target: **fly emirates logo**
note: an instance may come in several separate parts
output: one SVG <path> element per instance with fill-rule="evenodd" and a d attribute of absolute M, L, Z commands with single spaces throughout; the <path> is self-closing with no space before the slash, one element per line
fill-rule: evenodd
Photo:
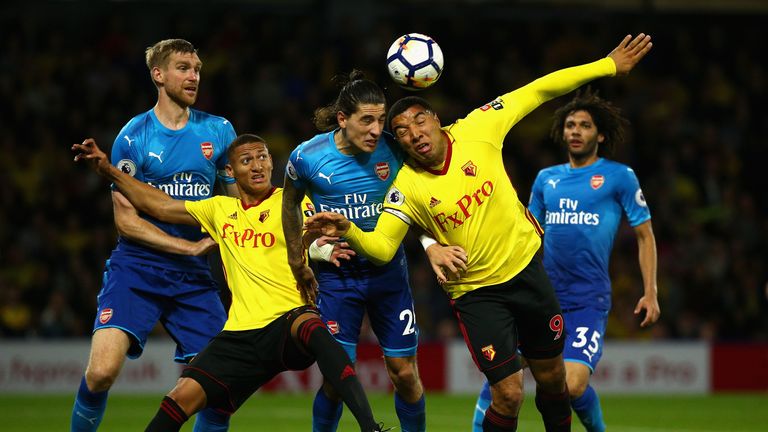
<path fill-rule="evenodd" d="M 270 248 L 274 246 L 276 242 L 276 235 L 270 232 L 260 233 L 256 232 L 252 229 L 248 228 L 243 231 L 239 231 L 232 224 L 226 223 L 222 228 L 221 235 L 222 239 L 230 239 L 236 246 L 243 247 L 258 248 L 263 247 Z"/>
<path fill-rule="evenodd" d="M 556 224 L 559 225 L 599 225 L 599 214 L 582 211 L 578 210 L 579 201 L 574 199 L 566 198 L 559 198 L 559 211 L 546 211 L 546 225 Z"/>
<path fill-rule="evenodd" d="M 205 182 L 205 180 L 192 173 L 185 172 L 176 173 L 171 177 L 170 182 L 160 183 L 149 182 L 148 184 L 156 188 L 177 199 L 197 199 L 211 197 L 211 186 Z"/>
<path fill-rule="evenodd" d="M 372 217 L 379 215 L 382 211 L 383 205 L 381 202 L 368 202 L 368 193 L 359 194 L 355 193 L 344 195 L 344 202 L 343 206 L 336 206 L 324 203 L 319 203 L 319 211 L 324 212 L 333 212 L 343 214 L 347 219 L 354 220 Z"/>
<path fill-rule="evenodd" d="M 458 210 L 449 214 L 442 212 L 432 216 L 434 221 L 436 222 L 441 232 L 446 232 L 449 230 L 455 229 L 461 226 L 472 216 L 474 212 L 490 198 L 494 189 L 494 185 L 490 180 L 486 180 L 480 187 L 470 195 L 466 194 L 461 197 L 456 203 Z"/>

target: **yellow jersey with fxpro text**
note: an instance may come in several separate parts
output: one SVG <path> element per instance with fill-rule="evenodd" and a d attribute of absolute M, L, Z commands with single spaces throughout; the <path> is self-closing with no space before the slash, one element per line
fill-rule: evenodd
<path fill-rule="evenodd" d="M 238 198 L 218 196 L 199 201 L 185 201 L 186 209 L 200 224 L 202 228 L 218 243 L 228 285 L 232 294 L 232 302 L 224 330 L 237 331 L 262 328 L 288 311 L 304 304 L 287 261 L 287 249 L 282 227 L 282 188 L 274 188 L 269 196 L 256 205 L 247 206 Z M 305 212 L 313 210 L 307 200 L 301 205 Z"/>
<path fill-rule="evenodd" d="M 435 169 L 419 166 L 411 161 L 400 171 L 386 197 L 384 209 L 376 228 L 377 236 L 366 235 L 353 225 L 346 236 L 354 247 L 358 245 L 364 254 L 386 259 L 395 240 L 402 238 L 409 225 L 415 223 L 430 233 L 440 244 L 461 246 L 468 254 L 467 271 L 459 280 L 449 281 L 443 287 L 453 299 L 475 289 L 508 281 L 525 268 L 540 247 L 542 231 L 540 225 L 521 202 L 505 170 L 502 154 L 503 141 L 509 130 L 526 115 L 545 101 L 566 93 L 596 78 L 615 74 L 615 63 L 608 57 L 596 62 L 554 72 L 512 92 L 503 95 L 443 129 L 448 145 L 446 159 L 442 167 Z"/>

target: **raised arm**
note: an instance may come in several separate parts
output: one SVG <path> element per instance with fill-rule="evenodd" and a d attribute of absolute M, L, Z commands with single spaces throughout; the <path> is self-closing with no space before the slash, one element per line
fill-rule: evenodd
<path fill-rule="evenodd" d="M 174 199 L 165 193 L 136 179 L 113 166 L 106 155 L 99 148 L 94 139 L 88 138 L 81 144 L 73 144 L 72 150 L 78 152 L 74 159 L 76 162 L 85 161 L 101 176 L 113 182 L 125 197 L 137 209 L 165 222 L 193 225 L 200 225 L 187 211 L 183 201 Z"/>
<path fill-rule="evenodd" d="M 652 45 L 650 36 L 642 33 L 635 37 L 628 35 L 611 52 L 607 57 L 587 64 L 559 70 L 540 78 L 527 85 L 520 90 L 530 94 L 539 104 L 565 94 L 595 79 L 608 76 L 628 74 L 634 67 L 650 50 Z"/>
<path fill-rule="evenodd" d="M 301 293 L 304 300 L 313 305 L 316 299 L 318 284 L 311 269 L 307 264 L 305 257 L 305 250 L 302 238 L 302 222 L 301 203 L 305 194 L 304 190 L 296 187 L 292 179 L 286 175 L 284 181 L 282 208 L 282 217 L 283 229 L 287 247 L 288 262 L 297 284 L 297 288 Z"/>

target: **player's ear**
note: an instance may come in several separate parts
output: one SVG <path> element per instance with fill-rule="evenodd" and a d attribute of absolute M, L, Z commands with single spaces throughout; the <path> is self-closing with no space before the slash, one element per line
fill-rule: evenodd
<path fill-rule="evenodd" d="M 598 132 L 597 139 L 598 144 L 603 144 L 604 140 L 605 142 L 605 138 L 604 134 Z"/>
<path fill-rule="evenodd" d="M 234 172 L 232 167 L 231 164 L 227 163 L 225 166 L 225 170 L 228 176 L 230 177 L 234 177 Z"/>
<path fill-rule="evenodd" d="M 347 117 L 342 111 L 338 111 L 336 115 L 338 126 L 343 129 L 346 128 Z"/>
<path fill-rule="evenodd" d="M 157 66 L 156 66 L 152 68 L 151 72 L 151 76 L 156 85 L 159 86 L 163 84 L 163 72 L 161 68 Z"/>

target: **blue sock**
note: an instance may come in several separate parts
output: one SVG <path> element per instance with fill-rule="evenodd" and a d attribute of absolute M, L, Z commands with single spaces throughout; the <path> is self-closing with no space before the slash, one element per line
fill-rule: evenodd
<path fill-rule="evenodd" d="M 482 426 L 486 411 L 490 405 L 492 398 L 489 385 L 487 381 L 485 381 L 478 397 L 474 411 L 473 422 L 473 432 L 482 432 L 483 428 Z"/>
<path fill-rule="evenodd" d="M 89 390 L 86 384 L 85 377 L 83 377 L 80 384 L 73 407 L 71 421 L 71 432 L 91 432 L 96 431 L 103 417 L 106 407 L 108 391 L 94 393 Z"/>
<path fill-rule="evenodd" d="M 579 397 L 571 401 L 571 405 L 581 421 L 587 432 L 603 432 L 606 430 L 599 398 L 593 387 L 588 384 L 586 391 Z"/>
<path fill-rule="evenodd" d="M 394 396 L 395 404 L 395 408 L 400 424 L 402 432 L 424 432 L 426 428 L 425 399 L 424 394 L 416 403 L 409 403 L 404 400 L 395 392 Z"/>
<path fill-rule="evenodd" d="M 217 411 L 211 408 L 205 408 L 198 413 L 196 417 L 195 423 L 193 428 L 193 432 L 224 432 L 228 431 L 229 425 L 230 415 Z"/>
<path fill-rule="evenodd" d="M 321 387 L 315 397 L 313 404 L 313 432 L 334 432 L 338 429 L 338 424 L 342 414 L 343 404 L 341 401 L 337 402 L 331 401 L 325 394 Z"/>

